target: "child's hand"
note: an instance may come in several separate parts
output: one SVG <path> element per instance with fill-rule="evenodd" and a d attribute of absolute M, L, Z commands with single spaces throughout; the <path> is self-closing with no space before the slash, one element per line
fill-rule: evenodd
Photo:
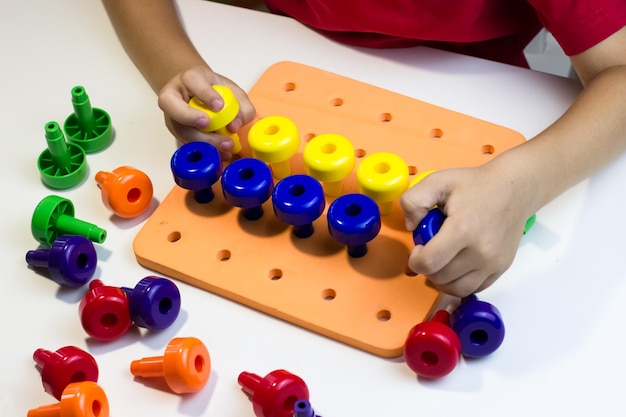
<path fill-rule="evenodd" d="M 192 96 L 196 96 L 213 111 L 219 111 L 224 105 L 223 101 L 211 85 L 220 84 L 229 87 L 235 95 L 239 103 L 240 109 L 238 115 L 226 128 L 231 132 L 235 132 L 243 125 L 252 120 L 255 114 L 255 110 L 246 93 L 232 81 L 214 72 L 207 66 L 197 66 L 180 73 L 170 80 L 159 92 L 158 102 L 159 106 L 164 112 L 166 125 L 172 134 L 181 142 L 202 141 L 213 144 L 220 152 L 225 159 L 230 159 L 233 143 L 230 138 L 213 133 L 205 133 L 199 130 L 208 126 L 210 121 L 207 115 L 201 111 L 190 107 L 188 103 Z"/>
<path fill-rule="evenodd" d="M 505 166 L 501 168 L 488 164 L 481 167 L 444 170 L 432 173 L 407 191 L 401 198 L 400 203 L 405 213 L 407 229 L 413 231 L 431 207 L 437 205 L 447 217 L 438 233 L 425 246 L 417 245 L 409 256 L 409 266 L 414 272 L 424 274 L 431 283 L 443 292 L 456 296 L 463 297 L 487 288 L 511 265 L 517 251 L 529 213 L 530 197 L 524 195 L 526 187 Z"/>

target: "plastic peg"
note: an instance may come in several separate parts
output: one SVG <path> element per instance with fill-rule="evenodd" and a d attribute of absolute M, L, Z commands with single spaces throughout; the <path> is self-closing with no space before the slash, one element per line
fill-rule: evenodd
<path fill-rule="evenodd" d="M 31 222 L 31 229 L 33 236 L 36 240 L 49 246 L 60 236 L 65 235 L 76 235 L 83 236 L 96 243 L 102 243 L 105 241 L 107 234 L 106 230 L 87 222 L 74 217 L 74 206 L 71 200 L 55 195 L 49 195 L 41 200 L 34 210 Z"/>
<path fill-rule="evenodd" d="M 26 253 L 26 261 L 29 266 L 40 268 L 47 268 L 50 279 L 62 286 L 75 287 L 79 287 L 85 284 L 94 276 L 97 265 L 97 255 L 93 243 L 88 239 L 82 236 L 74 235 L 64 235 L 57 238 L 48 249 L 41 249 L 31 250 Z"/>
<path fill-rule="evenodd" d="M 505 327 L 500 313 L 498 309 L 490 303 L 478 300 L 477 296 L 473 294 L 462 299 L 460 305 L 451 313 L 450 320 L 450 324 L 452 328 L 458 335 L 460 339 L 462 347 L 462 352 L 463 356 L 478 358 L 486 356 L 496 351 L 502 345 L 505 335 Z"/>
<path fill-rule="evenodd" d="M 232 153 L 236 154 L 241 152 L 241 142 L 238 134 L 227 131 L 226 126 L 235 119 L 239 111 L 239 104 L 232 90 L 226 86 L 222 85 L 213 85 L 212 88 L 223 98 L 224 106 L 218 111 L 213 111 L 208 108 L 204 102 L 194 96 L 189 100 L 189 106 L 203 112 L 208 116 L 210 121 L 208 127 L 198 129 L 206 133 L 213 132 L 233 139 L 233 146 Z"/>
<path fill-rule="evenodd" d="M 205 142 L 189 142 L 179 147 L 174 153 L 171 159 L 171 168 L 176 184 L 183 188 L 194 192 L 194 197 L 197 202 L 203 204 L 212 201 L 214 197 L 214 193 L 212 189 L 213 184 L 217 182 L 222 174 L 222 161 L 219 153 L 213 145 Z"/>
<path fill-rule="evenodd" d="M 327 212 L 327 219 L 329 232 L 332 238 L 338 242 L 347 245 L 348 254 L 354 258 L 363 257 L 367 252 L 367 243 L 376 237 L 380 231 L 381 227 L 381 218 L 379 208 L 375 201 L 366 195 L 353 193 L 342 195 L 333 201 L 330 205 Z"/>
<path fill-rule="evenodd" d="M 38 158 L 37 164 L 43 183 L 51 188 L 58 189 L 65 189 L 73 187 L 79 184 L 86 176 L 88 172 L 88 167 L 85 152 L 81 147 L 75 144 L 67 142 L 64 134 L 61 128 L 57 122 L 51 121 L 45 125 L 45 136 L 48 148 L 41 152 Z"/>
<path fill-rule="evenodd" d="M 84 381 L 82 382 L 74 382 L 68 385 L 63 392 L 59 402 L 55 404 L 42 406 L 28 411 L 27 417 L 109 417 L 109 403 L 106 395 L 104 391 L 96 382 L 90 381 Z"/>
<path fill-rule="evenodd" d="M 294 410 L 293 417 L 320 417 L 315 412 L 308 399 L 298 399 L 294 405 Z"/>
<path fill-rule="evenodd" d="M 461 354 L 461 343 L 458 336 L 449 325 L 449 311 L 439 309 L 429 321 L 419 323 L 410 330 L 404 345 L 404 358 L 409 368 L 419 376 L 431 379 L 440 378 L 450 373 L 456 366 Z"/>
<path fill-rule="evenodd" d="M 282 179 L 291 175 L 291 169 L 290 160 L 298 150 L 300 146 L 300 140 L 298 130 L 294 122 L 286 117 L 280 116 L 267 116 L 256 121 L 249 130 L 248 135 L 248 141 L 253 157 L 268 163 L 275 178 Z"/>
<path fill-rule="evenodd" d="M 133 376 L 143 378 L 163 378 L 173 392 L 180 394 L 197 392 L 205 386 L 209 378 L 211 370 L 211 360 L 206 346 L 196 337 L 173 338 L 167 345 L 163 356 L 155 357 L 148 357 L 133 361 L 130 366 L 130 370 Z"/>
<path fill-rule="evenodd" d="M 446 217 L 441 210 L 437 208 L 432 208 L 420 222 L 417 227 L 413 232 L 413 240 L 415 245 L 426 245 L 439 231 Z"/>
<path fill-rule="evenodd" d="M 351 142 L 343 136 L 336 134 L 323 134 L 314 137 L 304 146 L 303 156 L 306 173 L 322 182 L 325 195 L 332 197 L 338 197 L 342 192 L 342 183 L 345 178 L 353 172 L 356 162 L 355 151 Z"/>
<path fill-rule="evenodd" d="M 121 288 L 126 294 L 129 300 L 130 316 L 134 323 L 139 326 L 151 330 L 162 330 L 172 325 L 178 316 L 181 308 L 181 298 L 179 290 L 173 281 L 165 278 L 153 276 L 147 276 L 142 279 L 132 288 L 123 287 Z"/>
<path fill-rule="evenodd" d="M 99 373 L 97 363 L 91 354 L 75 346 L 65 346 L 53 352 L 45 349 L 37 349 L 32 356 L 40 372 L 44 389 L 58 400 L 60 400 L 65 389 L 70 383 L 86 381 L 90 381 L 97 382 Z"/>
<path fill-rule="evenodd" d="M 71 91 L 73 109 L 74 113 L 70 114 L 66 120 L 64 126 L 65 132 L 71 142 L 79 146 L 87 153 L 92 153 L 103 149 L 109 145 L 113 138 L 113 128 L 109 114 L 105 111 L 99 108 L 92 108 L 88 94 L 83 86 L 75 86 Z"/>
<path fill-rule="evenodd" d="M 305 382 L 299 377 L 285 370 L 274 370 L 262 378 L 256 374 L 245 372 L 240 373 L 237 381 L 247 395 L 251 397 L 254 412 L 257 417 L 293 417 L 295 402 L 300 399 L 309 399 L 309 391 Z"/>
<path fill-rule="evenodd" d="M 118 339 L 126 333 L 130 328 L 132 324 L 130 313 L 129 301 L 124 291 L 117 287 L 104 285 L 100 279 L 94 279 L 89 284 L 89 289 L 79 304 L 79 314 L 82 326 L 89 336 L 102 341 L 110 341 Z"/>
<path fill-rule="evenodd" d="M 381 215 L 390 215 L 393 209 L 393 202 L 397 199 L 408 189 L 409 181 L 409 170 L 407 165 L 403 159 L 397 155 L 387 152 L 378 152 L 367 156 L 361 161 L 357 169 L 357 181 L 359 192 L 369 196 L 375 200 L 380 206 Z"/>
<path fill-rule="evenodd" d="M 225 168 L 221 178 L 221 182 L 223 194 L 226 201 L 234 206 L 241 208 L 245 218 L 252 221 L 260 219 L 263 214 L 263 203 L 271 197 L 274 187 L 272 173 L 266 164 L 261 161 L 254 158 L 242 158 L 232 162 Z"/>
<path fill-rule="evenodd" d="M 323 188 L 319 181 L 309 175 L 297 174 L 285 178 L 279 181 L 276 185 L 272 194 L 272 201 L 274 213 L 278 219 L 285 223 L 293 226 L 293 231 L 294 235 L 300 238 L 306 238 L 311 236 L 314 231 L 313 222 L 320 217 L 325 208 L 325 201 Z"/>
<path fill-rule="evenodd" d="M 153 195 L 153 186 L 149 177 L 143 172 L 135 168 L 128 166 L 122 166 L 113 170 L 112 172 L 102 171 L 97 172 L 95 178 L 97 184 L 101 191 L 102 200 L 105 206 L 116 215 L 123 218 L 131 218 L 136 217 L 142 214 L 149 208 Z"/>
<path fill-rule="evenodd" d="M 527 219 L 523 232 L 524 235 L 527 234 L 534 225 L 536 222 L 537 217 L 536 214 L 533 214 Z"/>

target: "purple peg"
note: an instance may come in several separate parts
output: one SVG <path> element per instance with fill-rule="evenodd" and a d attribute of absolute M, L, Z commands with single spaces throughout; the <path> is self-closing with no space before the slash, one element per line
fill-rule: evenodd
<path fill-rule="evenodd" d="M 294 412 L 293 417 L 322 417 L 317 415 L 311 405 L 309 400 L 305 399 L 298 399 L 294 405 Z"/>
<path fill-rule="evenodd" d="M 451 327 L 458 335 L 460 339 L 462 347 L 461 355 L 478 358 L 486 356 L 497 350 L 503 342 L 505 334 L 505 327 L 498 309 L 491 304 L 480 300 L 473 294 L 462 299 L 461 304 L 451 313 L 450 322 Z"/>
<path fill-rule="evenodd" d="M 43 249 L 31 250 L 26 253 L 26 260 L 27 264 L 33 267 L 47 268 L 50 279 L 63 286 L 72 287 L 79 287 L 85 284 L 94 276 L 97 264 L 97 255 L 93 243 L 85 237 L 77 235 L 62 235 L 56 239 L 48 249 Z"/>
<path fill-rule="evenodd" d="M 149 276 L 140 280 L 133 289 L 122 287 L 121 290 L 125 292 L 129 301 L 130 316 L 136 325 L 151 330 L 162 330 L 170 326 L 177 319 L 181 306 L 181 298 L 180 293 L 176 285 L 169 279 L 153 276 Z"/>

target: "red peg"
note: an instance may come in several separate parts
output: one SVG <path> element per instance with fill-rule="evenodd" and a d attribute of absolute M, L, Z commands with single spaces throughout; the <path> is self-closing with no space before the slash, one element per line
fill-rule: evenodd
<path fill-rule="evenodd" d="M 269 373 L 263 378 L 257 375 L 246 372 L 239 373 L 238 382 L 246 394 L 251 397 L 254 412 L 257 417 L 293 417 L 295 402 L 301 399 L 309 400 L 309 391 L 307 386 L 301 378 L 285 370 L 276 370 Z"/>
<path fill-rule="evenodd" d="M 101 280 L 96 279 L 89 282 L 89 290 L 82 299 L 79 306 L 79 313 L 82 325 L 84 329 L 91 337 L 104 341 L 111 341 L 117 339 L 126 333 L 130 328 L 132 323 L 128 298 L 123 290 L 119 288 L 111 286 L 105 286 Z"/>
<path fill-rule="evenodd" d="M 155 357 L 148 357 L 133 361 L 130 366 L 131 374 L 137 377 L 150 378 L 158 377 L 164 378 L 171 390 L 178 394 L 197 392 L 205 386 L 209 378 L 211 369 L 211 362 L 209 353 L 206 347 L 199 339 L 192 337 L 174 338 L 168 344 L 163 356 Z"/>
<path fill-rule="evenodd" d="M 92 381 L 70 383 L 64 390 L 59 403 L 39 407 L 28 411 L 27 417 L 109 417 L 109 404 L 106 395 L 100 386 L 96 383 Z"/>
<path fill-rule="evenodd" d="M 59 349 L 54 352 L 39 348 L 34 352 L 33 357 L 37 367 L 40 371 L 44 390 L 52 395 L 58 400 L 60 400 L 65 389 L 70 383 L 88 381 L 97 382 L 99 372 L 97 364 L 92 355 L 85 351 L 77 347 L 71 346 L 66 346 Z"/>
<path fill-rule="evenodd" d="M 418 324 L 411 329 L 404 346 L 404 355 L 407 365 L 419 376 L 433 379 L 442 377 L 450 373 L 455 367 L 459 359 L 461 350 L 461 343 L 459 337 L 448 324 L 450 315 L 447 310 L 439 310 L 430 321 Z"/>

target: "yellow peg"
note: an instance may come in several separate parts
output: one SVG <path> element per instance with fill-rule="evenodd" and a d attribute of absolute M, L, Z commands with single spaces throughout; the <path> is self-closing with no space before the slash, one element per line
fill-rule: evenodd
<path fill-rule="evenodd" d="M 237 115 L 239 111 L 239 104 L 234 94 L 231 89 L 223 85 L 212 85 L 213 89 L 222 97 L 224 104 L 223 108 L 216 112 L 209 109 L 203 101 L 194 96 L 189 100 L 189 106 L 206 113 L 210 120 L 209 125 L 205 128 L 199 130 L 208 133 L 212 132 L 220 135 L 230 137 L 233 141 L 233 148 L 232 153 L 236 154 L 241 151 L 241 143 L 238 134 L 229 132 L 226 127 Z"/>
<path fill-rule="evenodd" d="M 336 134 L 324 134 L 316 136 L 312 139 L 304 146 L 303 157 L 305 165 L 305 172 L 309 175 L 319 180 L 322 184 L 326 195 L 330 197 L 335 197 L 340 195 L 342 190 L 342 181 L 353 171 L 355 164 L 355 153 L 354 148 L 350 141 L 343 136 Z"/>
<path fill-rule="evenodd" d="M 258 120 L 253 124 L 248 133 L 248 142 L 250 146 L 253 157 L 268 163 L 275 178 L 282 179 L 291 175 L 291 169 L 289 159 L 298 151 L 300 144 L 300 140 L 297 128 L 294 122 L 287 118 L 282 116 L 268 116 Z"/>
<path fill-rule="evenodd" d="M 378 204 L 382 215 L 387 215 L 392 212 L 393 202 L 408 188 L 409 180 L 409 173 L 408 166 L 402 158 L 394 154 L 386 152 L 379 152 L 367 156 L 362 160 L 357 169 L 357 179 L 359 191 L 363 194 L 367 195 L 374 199 Z"/>

